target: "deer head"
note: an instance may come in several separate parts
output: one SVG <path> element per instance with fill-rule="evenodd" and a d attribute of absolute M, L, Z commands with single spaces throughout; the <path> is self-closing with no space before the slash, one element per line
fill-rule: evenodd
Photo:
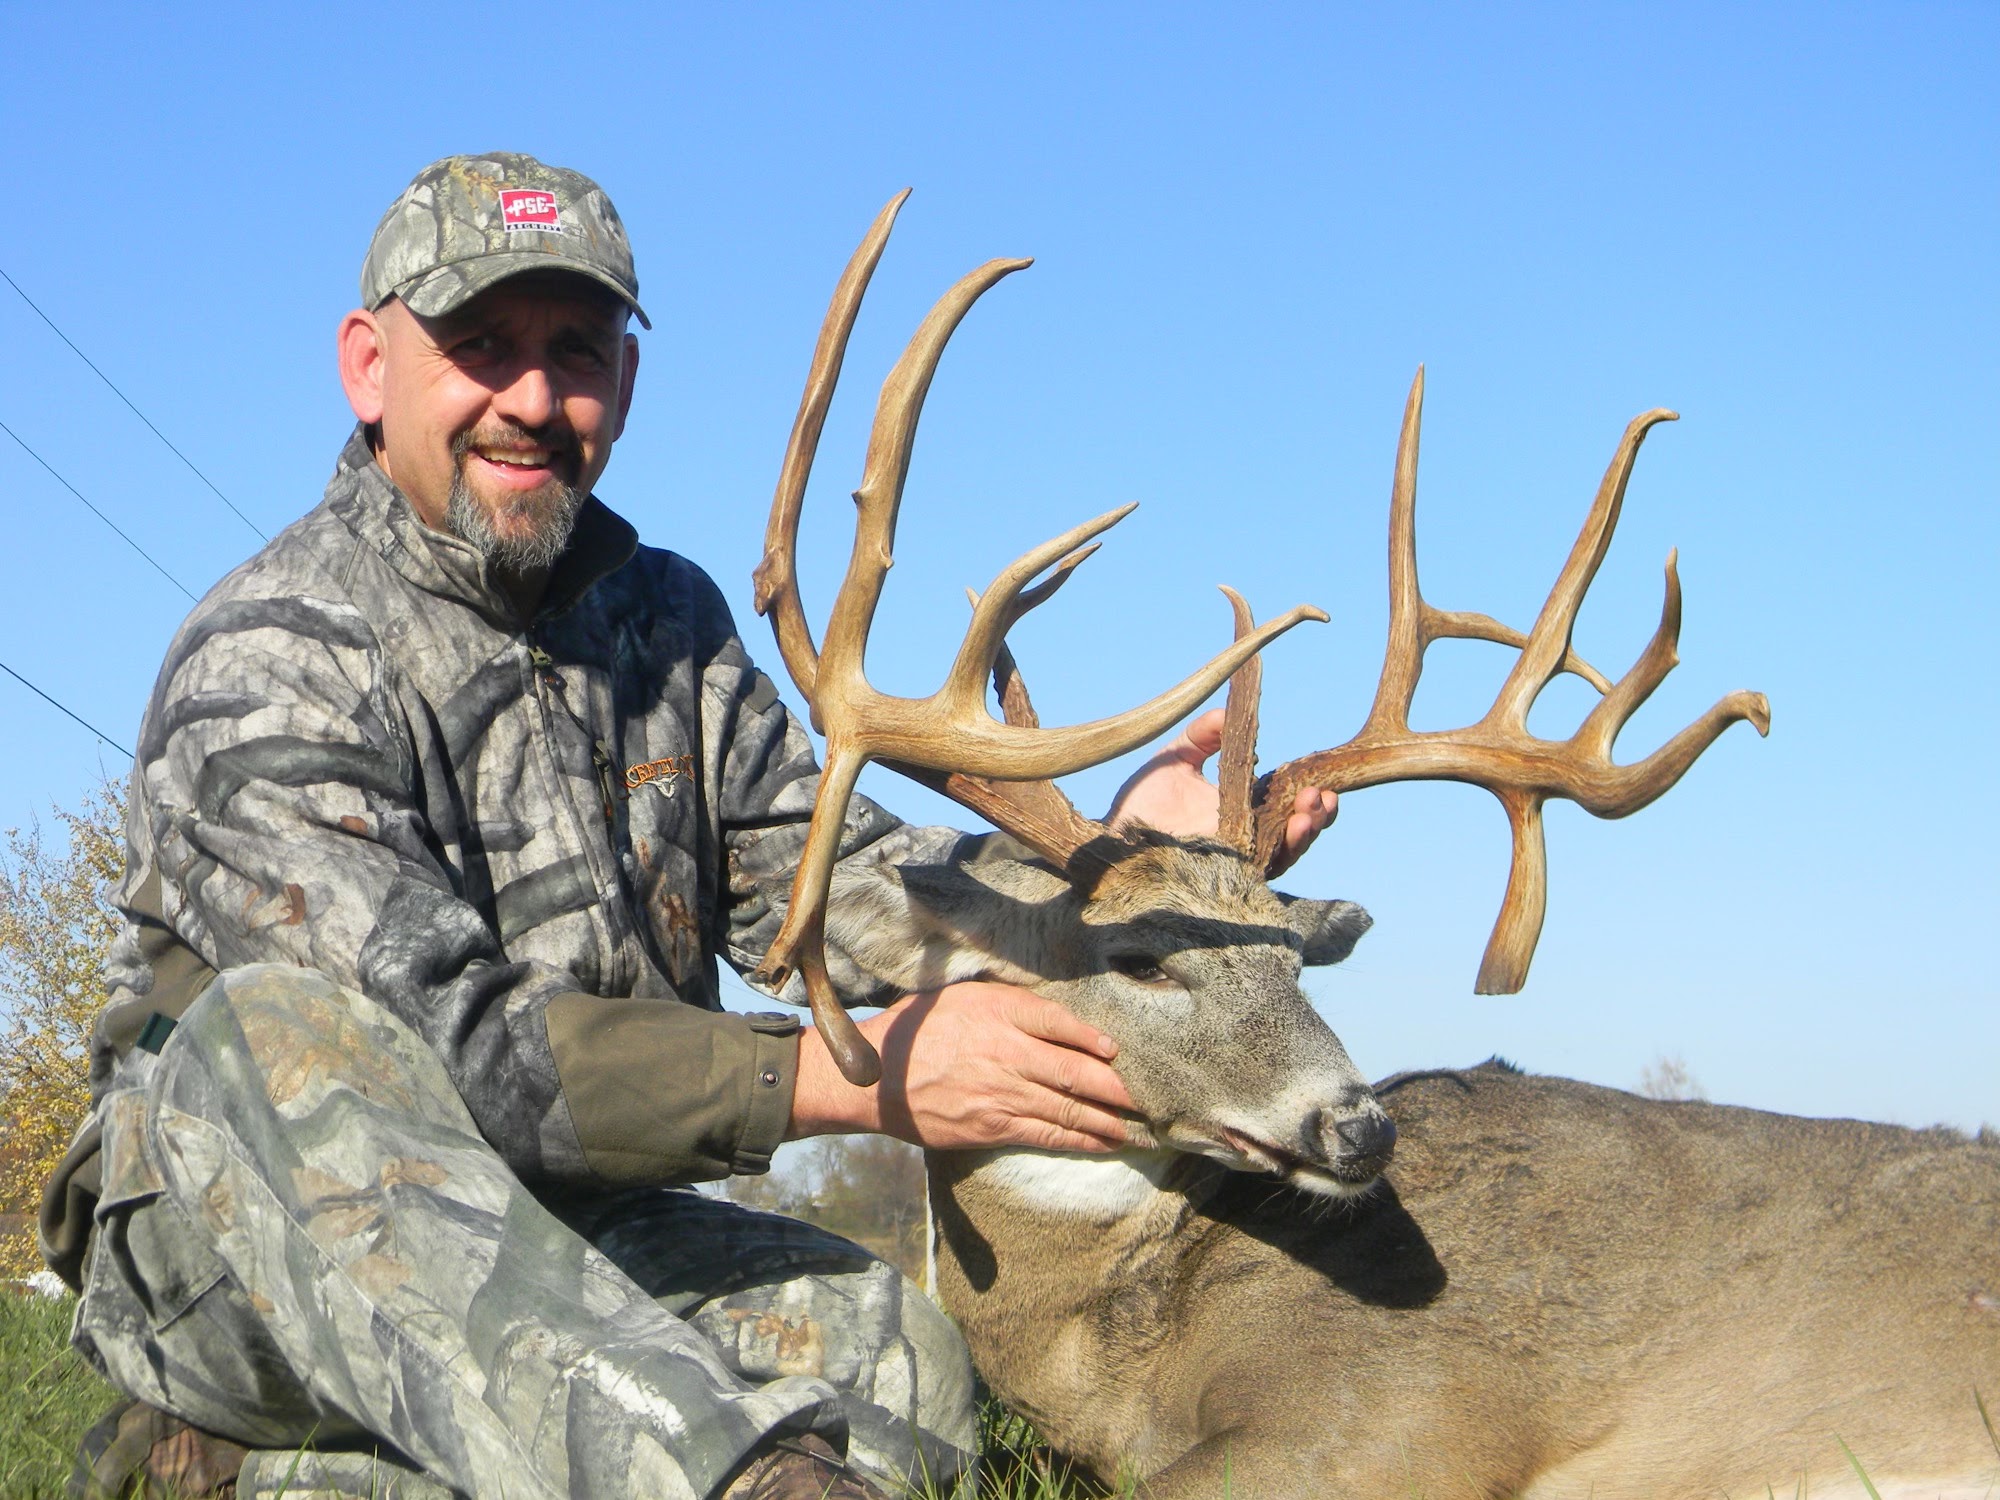
<path fill-rule="evenodd" d="M 957 980 L 985 977 L 1035 988 L 1119 1041 L 1118 1067 L 1137 1108 L 1129 1133 L 1133 1146 L 1208 1157 L 1232 1169 L 1275 1175 L 1308 1192 L 1337 1197 L 1365 1188 L 1388 1162 L 1395 1131 L 1343 1047 L 1299 986 L 1302 965 L 1340 962 L 1371 923 L 1353 902 L 1296 899 L 1274 892 L 1236 850 L 1214 841 L 1177 838 L 1141 828 L 1087 846 L 1088 879 L 1003 844 L 994 857 L 941 865 L 874 867 L 839 877 L 833 891 L 831 936 L 860 965 L 913 993 Z"/>

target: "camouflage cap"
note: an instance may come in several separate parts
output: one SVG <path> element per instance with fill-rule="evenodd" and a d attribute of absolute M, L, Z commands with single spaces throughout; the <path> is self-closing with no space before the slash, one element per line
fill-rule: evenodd
<path fill-rule="evenodd" d="M 525 154 L 498 152 L 443 158 L 422 170 L 386 212 L 375 231 L 361 271 L 362 305 L 373 311 L 394 295 L 422 316 L 446 314 L 499 281 L 528 271 L 561 270 L 586 276 L 615 292 L 647 329 L 652 325 L 637 300 L 638 283 L 628 239 L 615 207 L 597 184 L 580 173 L 547 165 Z"/>

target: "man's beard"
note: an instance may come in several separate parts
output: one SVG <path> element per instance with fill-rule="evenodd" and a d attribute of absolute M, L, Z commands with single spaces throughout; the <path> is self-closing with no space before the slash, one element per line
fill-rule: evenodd
<path fill-rule="evenodd" d="M 497 531 L 487 507 L 473 493 L 466 479 L 465 457 L 482 440 L 473 434 L 462 434 L 453 442 L 454 474 L 445 517 L 448 529 L 475 549 L 486 561 L 506 572 L 527 573 L 550 568 L 565 550 L 587 494 L 564 482 L 554 479 L 532 491 L 509 494 L 501 503 L 502 512 L 511 520 L 529 522 L 525 530 L 512 529 L 504 536 Z"/>

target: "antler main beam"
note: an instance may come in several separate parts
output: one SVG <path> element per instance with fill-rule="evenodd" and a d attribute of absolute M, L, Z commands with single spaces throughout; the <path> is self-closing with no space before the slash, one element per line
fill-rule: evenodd
<path fill-rule="evenodd" d="M 1256 793 L 1254 857 L 1262 870 L 1271 869 L 1295 795 L 1308 786 L 1343 792 L 1400 780 L 1448 779 L 1485 787 L 1499 799 L 1509 816 L 1514 851 L 1507 890 L 1477 978 L 1478 994 L 1516 993 L 1524 984 L 1545 915 L 1547 880 L 1542 808 L 1551 797 L 1569 798 L 1601 818 L 1625 817 L 1673 787 L 1697 757 L 1730 725 L 1742 719 L 1768 734 L 1769 703 L 1760 692 L 1732 692 L 1643 761 L 1614 765 L 1610 756 L 1618 733 L 1676 664 L 1682 596 L 1674 554 L 1668 556 L 1662 620 L 1647 648 L 1624 677 L 1611 684 L 1570 649 L 1576 614 L 1610 544 L 1639 447 L 1654 424 L 1677 419 L 1672 411 L 1651 410 L 1630 422 L 1599 487 L 1592 507 L 1533 629 L 1524 636 L 1483 615 L 1439 611 L 1423 599 L 1417 579 L 1414 514 L 1424 381 L 1420 367 L 1408 398 L 1398 448 L 1391 509 L 1389 638 L 1376 699 L 1361 732 L 1347 744 L 1287 763 L 1262 780 Z M 1446 638 L 1482 639 L 1516 647 L 1521 653 L 1487 715 L 1467 729 L 1414 732 L 1407 720 L 1428 645 Z M 1581 676 L 1604 695 L 1569 741 L 1546 741 L 1527 732 L 1527 716 L 1544 686 L 1563 670 Z"/>
<path fill-rule="evenodd" d="M 1031 263 L 1025 260 L 991 260 L 953 285 L 926 316 L 882 387 L 859 489 L 855 543 L 821 648 L 815 649 L 799 596 L 794 561 L 798 525 L 811 465 L 855 318 L 907 190 L 881 211 L 839 281 L 820 335 L 774 499 L 763 560 L 755 572 L 757 609 L 771 617 L 781 653 L 827 743 L 819 791 L 785 921 L 754 977 L 775 988 L 796 968 L 803 974 L 816 1024 L 846 1078 L 865 1086 L 879 1077 L 879 1059 L 842 1008 L 825 971 L 823 947 L 826 902 L 848 804 L 862 766 L 875 759 L 919 775 L 1023 837 L 1051 834 L 1059 845 L 1076 834 L 1044 796 L 1019 827 L 1000 820 L 1021 800 L 991 795 L 993 783 L 1045 781 L 1115 757 L 1150 739 L 1190 711 L 1269 641 L 1305 618 L 1326 619 L 1325 613 L 1302 605 L 1241 638 L 1174 688 L 1123 714 L 1061 729 L 993 719 L 986 706 L 987 682 L 999 663 L 1007 630 L 1028 611 L 1047 600 L 1094 548 L 1092 540 L 1131 513 L 1129 505 L 1097 517 L 1022 555 L 976 601 L 971 625 L 943 686 L 927 699 L 883 695 L 868 684 L 864 669 L 865 644 L 892 557 L 896 523 L 921 410 L 944 346 L 972 305 L 999 280 Z"/>

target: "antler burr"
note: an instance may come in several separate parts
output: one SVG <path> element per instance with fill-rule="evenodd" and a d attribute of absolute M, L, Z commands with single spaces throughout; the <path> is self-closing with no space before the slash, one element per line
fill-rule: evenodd
<path fill-rule="evenodd" d="M 922 405 L 948 338 L 979 296 L 1027 260 L 991 260 L 953 285 L 925 318 L 883 385 L 858 490 L 855 545 L 820 648 L 815 649 L 800 599 L 793 560 L 804 491 L 854 320 L 907 189 L 880 212 L 840 279 L 820 334 L 773 503 L 763 559 L 755 573 L 757 610 L 771 617 L 779 648 L 827 743 L 819 791 L 785 921 L 754 977 L 776 987 L 799 968 L 817 1026 L 845 1077 L 864 1086 L 879 1078 L 879 1059 L 841 1005 L 826 974 L 823 951 L 825 906 L 846 809 L 862 766 L 882 760 L 944 790 L 1045 852 L 1075 851 L 1074 840 L 1095 830 L 1053 789 L 1020 797 L 998 789 L 1004 783 L 1044 781 L 1114 757 L 1152 738 L 1191 710 L 1269 641 L 1304 618 L 1327 618 L 1304 605 L 1247 634 L 1173 689 L 1117 716 L 1061 729 L 992 718 L 986 706 L 987 680 L 1000 666 L 1006 632 L 1024 613 L 1049 599 L 1096 546 L 1091 541 L 1135 509 L 1121 506 L 1032 549 L 1007 567 L 976 600 L 971 623 L 943 686 L 929 698 L 913 699 L 881 694 L 867 682 L 863 665 L 866 641 L 893 552 L 895 527 Z"/>
<path fill-rule="evenodd" d="M 1662 621 L 1648 646 L 1625 676 L 1612 684 L 1571 650 L 1571 633 L 1578 609 L 1610 545 L 1637 452 L 1650 428 L 1677 415 L 1659 408 L 1633 419 L 1618 445 L 1576 542 L 1532 630 L 1525 635 L 1484 615 L 1440 610 L 1423 599 L 1417 577 L 1414 516 L 1424 377 L 1420 367 L 1407 400 L 1397 455 L 1390 516 L 1390 617 L 1384 666 L 1371 712 L 1358 735 L 1345 744 L 1288 762 L 1262 779 L 1252 793 L 1230 788 L 1230 746 L 1249 742 L 1236 722 L 1225 730 L 1223 829 L 1265 872 L 1271 871 L 1296 794 L 1309 786 L 1343 792 L 1396 781 L 1445 778 L 1486 788 L 1499 799 L 1509 818 L 1513 844 L 1509 884 L 1475 984 L 1478 994 L 1515 994 L 1525 982 L 1546 910 L 1547 880 L 1542 808 L 1550 797 L 1569 798 L 1600 818 L 1624 817 L 1661 796 L 1729 725 L 1742 719 L 1768 735 L 1769 703 L 1760 692 L 1732 692 L 1644 760 L 1623 766 L 1610 760 L 1618 732 L 1678 662 L 1681 591 L 1675 553 L 1668 554 Z M 1429 644 L 1449 638 L 1487 640 L 1519 649 L 1520 655 L 1486 715 L 1475 725 L 1447 731 L 1414 732 L 1407 719 Z M 1580 675 L 1602 698 L 1568 741 L 1547 741 L 1527 731 L 1528 714 L 1543 688 L 1561 671 Z M 1254 740 L 1255 682 L 1248 668 L 1231 688 L 1229 719 L 1247 718 L 1249 740 Z"/>

